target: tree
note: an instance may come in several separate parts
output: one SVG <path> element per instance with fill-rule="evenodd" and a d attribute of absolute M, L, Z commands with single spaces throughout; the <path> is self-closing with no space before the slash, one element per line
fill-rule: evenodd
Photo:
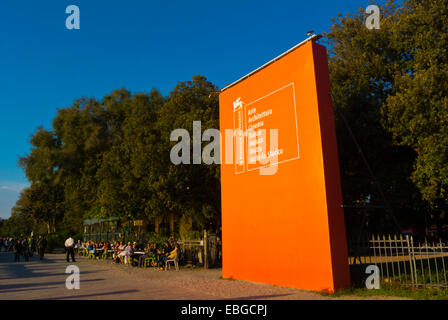
<path fill-rule="evenodd" d="M 219 223 L 221 206 L 220 197 L 220 165 L 204 165 L 184 164 L 176 165 L 171 162 L 170 157 L 171 148 L 178 142 L 169 142 L 171 133 L 174 129 L 186 129 L 190 134 L 190 146 L 193 146 L 193 121 L 201 121 L 202 130 L 213 129 L 219 129 L 219 112 L 217 95 L 211 94 L 218 89 L 204 77 L 199 75 L 193 77 L 192 81 L 181 82 L 175 87 L 159 112 L 159 125 L 162 143 L 158 152 L 159 158 L 154 164 L 154 170 L 158 175 L 155 184 L 156 196 L 152 202 L 152 208 L 163 208 L 180 218 L 184 216 L 193 219 L 199 226 L 206 227 L 210 222 L 216 227 Z M 201 141 L 201 150 L 206 144 Z"/>
<path fill-rule="evenodd" d="M 85 215 L 97 204 L 97 197 L 98 183 L 95 177 L 104 152 L 108 150 L 110 145 L 110 132 L 108 131 L 107 114 L 100 102 L 94 99 L 81 98 L 75 101 L 71 107 L 59 110 L 57 116 L 53 122 L 54 133 L 60 144 L 57 154 L 57 162 L 55 167 L 56 183 L 64 190 L 65 204 L 64 224 L 71 229 L 80 225 Z"/>
<path fill-rule="evenodd" d="M 344 17 L 339 15 L 327 36 L 330 49 L 330 74 L 335 107 L 344 199 L 344 204 L 381 205 L 391 208 L 391 214 L 385 214 L 386 210 L 376 210 L 377 214 L 369 223 L 376 223 L 379 230 L 392 223 L 391 215 L 405 223 L 421 221 L 422 211 L 428 211 L 428 204 L 440 203 L 441 199 L 446 198 L 447 167 L 446 100 L 447 93 L 446 72 L 446 21 L 447 4 L 440 1 L 417 1 L 409 0 L 398 6 L 391 0 L 381 6 L 381 30 L 369 30 L 364 26 L 365 18 L 364 10 L 360 8 L 360 13 Z M 348 221 L 365 212 L 349 213 Z M 372 170 L 371 175 L 362 156 L 366 159 Z M 358 151 L 355 140 L 359 143 L 362 154 Z"/>
<path fill-rule="evenodd" d="M 433 206 L 445 206 L 448 199 L 448 46 L 448 35 L 446 31 L 448 27 L 448 4 L 444 1 L 431 0 L 421 1 L 412 0 L 406 2 L 400 19 L 397 24 L 394 39 L 394 43 L 407 63 L 394 74 L 395 91 L 388 97 L 382 108 L 385 119 L 385 125 L 393 135 L 395 142 L 399 145 L 411 147 L 416 154 L 412 179 L 418 187 L 422 194 L 424 199 L 429 201 Z"/>
<path fill-rule="evenodd" d="M 48 225 L 44 227 L 45 222 L 39 218 L 38 206 L 32 197 L 32 191 L 30 188 L 23 190 L 16 204 L 11 211 L 11 217 L 4 222 L 0 233 L 4 235 L 18 237 L 29 236 L 31 232 L 38 233 L 50 227 Z"/>
<path fill-rule="evenodd" d="M 149 94 L 137 94 L 133 96 L 125 94 L 126 98 L 113 102 L 114 117 L 110 117 L 110 125 L 114 131 L 112 135 L 115 139 L 110 150 L 104 154 L 102 163 L 97 175 L 97 179 L 100 183 L 99 198 L 100 206 L 105 209 L 109 216 L 122 216 L 129 219 L 152 216 L 148 203 L 153 195 L 152 186 L 153 180 L 152 163 L 157 160 L 157 145 L 164 142 L 159 140 L 159 135 L 156 129 L 157 111 L 163 101 L 161 94 L 155 89 Z M 108 97 L 104 101 L 115 101 Z"/>
<path fill-rule="evenodd" d="M 76 100 L 71 107 L 59 110 L 53 122 L 53 131 L 40 128 L 31 138 L 32 149 L 30 154 L 19 160 L 32 186 L 24 193 L 21 208 L 37 221 L 43 221 L 48 227 L 48 232 L 74 230 L 86 218 L 118 217 L 126 221 L 145 218 L 159 220 L 168 216 L 173 223 L 173 217 L 194 219 L 198 226 L 205 227 L 212 223 L 215 227 L 219 225 L 220 211 L 220 200 L 219 165 L 187 165 L 177 166 L 170 162 L 170 150 L 173 144 L 170 140 L 171 131 L 178 128 L 192 129 L 193 121 L 202 121 L 202 129 L 218 128 L 218 104 L 216 95 L 210 96 L 217 88 L 201 76 L 194 76 L 193 80 L 181 83 L 165 99 L 155 88 L 149 93 L 132 94 L 124 89 L 116 90 L 104 97 L 101 101 L 83 98 Z"/>
<path fill-rule="evenodd" d="M 339 149 L 344 204 L 350 206 L 372 207 L 381 206 L 385 208 L 378 210 L 366 209 L 356 210 L 346 209 L 347 219 L 351 225 L 359 226 L 362 214 L 375 213 L 375 219 L 369 219 L 370 226 L 380 228 L 397 228 L 394 217 L 398 216 L 397 207 L 401 212 L 411 210 L 410 199 L 417 191 L 409 179 L 414 155 L 411 149 L 394 145 L 390 133 L 382 126 L 381 108 L 387 98 L 394 91 L 394 73 L 402 67 L 400 52 L 392 44 L 395 26 L 400 16 L 400 12 L 392 1 L 381 7 L 381 30 L 370 30 L 365 27 L 365 14 L 362 8 L 359 13 L 344 17 L 340 15 L 336 18 L 330 32 L 327 36 L 330 49 L 329 65 Z"/>

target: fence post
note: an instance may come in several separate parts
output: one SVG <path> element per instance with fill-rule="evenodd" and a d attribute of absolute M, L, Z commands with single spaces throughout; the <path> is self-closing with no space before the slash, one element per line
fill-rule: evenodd
<path fill-rule="evenodd" d="M 422 283 L 425 288 L 426 286 L 425 274 L 424 270 L 422 250 L 421 244 L 419 241 L 419 250 L 418 248 L 419 255 L 420 265 L 422 273 Z"/>
<path fill-rule="evenodd" d="M 410 270 L 411 278 L 412 287 L 414 287 L 416 283 L 416 280 L 414 280 L 414 273 L 413 269 L 414 269 L 412 256 L 411 251 L 410 243 L 409 239 L 409 235 L 406 235 L 407 249 L 408 249 L 409 261 Z"/>
<path fill-rule="evenodd" d="M 414 275 L 415 283 L 416 287 L 418 287 L 418 281 L 417 264 L 415 254 L 415 248 L 414 243 L 413 236 L 411 236 L 412 255 L 412 259 L 414 271 Z"/>
<path fill-rule="evenodd" d="M 386 272 L 388 283 L 390 288 L 391 282 L 391 277 L 389 275 L 388 256 L 387 251 L 387 247 L 386 240 L 387 242 L 385 235 L 383 235 L 384 251 L 385 262 Z"/>
<path fill-rule="evenodd" d="M 404 276 L 405 286 L 407 287 L 408 280 L 407 279 L 407 274 L 406 263 L 404 247 L 404 242 L 402 234 L 400 234 L 400 242 L 401 256 L 403 256 L 403 262 Z"/>
<path fill-rule="evenodd" d="M 208 269 L 208 243 L 207 230 L 204 230 L 204 269 Z"/>
<path fill-rule="evenodd" d="M 375 266 L 378 267 L 378 261 L 376 255 L 376 248 L 375 241 L 375 237 L 372 233 L 372 237 L 371 244 L 372 242 L 374 256 Z M 382 277 L 382 274 L 381 275 Z"/>
<path fill-rule="evenodd" d="M 439 276 L 438 264 L 437 259 L 437 255 L 436 248 L 434 242 L 432 242 L 431 250 L 431 254 L 433 254 L 435 265 L 436 279 L 438 287 L 440 285 Z"/>
<path fill-rule="evenodd" d="M 426 237 L 425 240 L 425 246 L 426 254 L 428 265 L 428 272 L 429 276 L 430 286 L 432 286 L 432 277 L 431 264 L 429 256 L 429 247 Z"/>
<path fill-rule="evenodd" d="M 396 278 L 395 277 L 395 274 L 394 259 L 392 248 L 392 240 L 390 234 L 388 235 L 388 239 L 390 254 L 391 259 L 392 273 L 392 279 Z"/>
<path fill-rule="evenodd" d="M 381 274 L 381 279 L 384 279 L 383 264 L 382 260 L 381 247 L 380 237 L 381 236 L 377 235 L 377 242 L 376 242 L 378 245 L 379 259 Z"/>
<path fill-rule="evenodd" d="M 394 234 L 394 238 L 395 250 L 397 262 L 398 274 L 399 279 L 400 283 L 400 285 L 402 284 L 402 280 L 400 266 L 400 262 L 401 258 L 399 254 L 398 247 L 398 240 L 396 234 Z"/>
<path fill-rule="evenodd" d="M 443 249 L 443 245 L 441 241 L 441 238 L 439 241 L 441 254 L 442 258 L 443 273 L 444 277 L 444 285 L 447 285 L 446 271 L 445 267 L 445 263 L 444 261 L 445 257 Z"/>

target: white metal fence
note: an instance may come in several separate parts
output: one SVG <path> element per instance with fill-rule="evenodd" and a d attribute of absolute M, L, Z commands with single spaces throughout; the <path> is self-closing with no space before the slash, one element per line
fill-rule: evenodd
<path fill-rule="evenodd" d="M 405 286 L 417 288 L 428 287 L 435 287 L 448 289 L 447 275 L 448 251 L 448 246 L 440 240 L 437 242 L 418 242 L 414 241 L 413 237 L 408 235 L 374 235 L 362 242 L 354 243 L 349 242 L 350 254 L 350 264 L 356 268 L 351 268 L 355 271 L 357 266 L 375 265 L 379 267 L 381 274 L 381 279 L 383 287 L 400 286 Z"/>

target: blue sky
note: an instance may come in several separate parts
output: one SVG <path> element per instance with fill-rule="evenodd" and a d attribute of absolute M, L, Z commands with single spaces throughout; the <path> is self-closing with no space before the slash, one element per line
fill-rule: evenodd
<path fill-rule="evenodd" d="M 16 166 L 18 158 L 30 151 L 29 137 L 40 125 L 51 129 L 51 122 L 58 109 L 70 106 L 75 99 L 83 96 L 100 98 L 115 89 L 124 87 L 133 92 L 148 92 L 154 87 L 166 94 L 180 81 L 190 80 L 193 75 L 201 74 L 221 88 L 253 70 L 306 38 L 308 29 L 319 33 L 328 31 L 332 18 L 339 13 L 345 14 L 369 6 L 371 0 L 325 0 L 305 1 L 299 0 L 271 1 L 253 0 L 225 1 L 206 1 L 98 0 L 45 0 L 37 1 L 1 0 L 0 5 L 0 175 L 0 217 L 7 218 L 20 192 L 28 183 L 22 170 Z M 68 5 L 76 5 L 80 7 L 81 30 L 68 30 L 65 26 L 66 15 L 65 10 Z"/>

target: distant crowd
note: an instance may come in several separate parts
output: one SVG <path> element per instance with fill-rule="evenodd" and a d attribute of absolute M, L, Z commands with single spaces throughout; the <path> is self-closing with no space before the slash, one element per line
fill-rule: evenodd
<path fill-rule="evenodd" d="M 102 242 L 96 243 L 92 241 L 81 242 L 79 239 L 74 246 L 75 251 L 80 255 L 84 254 L 97 259 L 107 259 L 109 256 L 113 261 L 118 263 L 122 262 L 137 267 L 144 267 L 146 263 L 150 263 L 152 266 L 160 268 L 162 271 L 168 260 L 179 260 L 180 252 L 179 245 L 173 240 L 164 242 L 162 246 L 159 246 L 155 243 L 148 242 L 145 246 L 139 245 L 135 242 L 128 242 L 126 243 L 117 241 L 111 242 Z"/>
<path fill-rule="evenodd" d="M 13 251 L 14 257 L 15 262 L 19 262 L 22 256 L 26 262 L 37 252 L 41 261 L 44 257 L 45 249 L 47 245 L 47 240 L 41 236 L 37 239 L 34 237 L 14 239 L 15 238 L 0 238 L 0 252 L 9 252 Z"/>
<path fill-rule="evenodd" d="M 181 252 L 178 244 L 174 240 L 166 241 L 161 245 L 149 242 L 145 245 L 140 245 L 136 243 L 118 241 L 110 242 L 104 242 L 84 241 L 78 240 L 76 243 L 70 236 L 65 243 L 68 262 L 71 255 L 71 259 L 75 262 L 74 255 L 85 256 L 96 259 L 110 259 L 117 263 L 123 263 L 131 265 L 135 267 L 144 267 L 151 266 L 163 270 L 166 266 L 167 261 L 175 261 L 177 266 L 181 256 Z M 28 261 L 37 253 L 41 261 L 44 257 L 47 241 L 44 236 L 37 237 L 20 238 L 16 239 L 12 238 L 0 238 L 0 252 L 13 252 L 15 262 L 20 262 L 21 258 Z"/>

